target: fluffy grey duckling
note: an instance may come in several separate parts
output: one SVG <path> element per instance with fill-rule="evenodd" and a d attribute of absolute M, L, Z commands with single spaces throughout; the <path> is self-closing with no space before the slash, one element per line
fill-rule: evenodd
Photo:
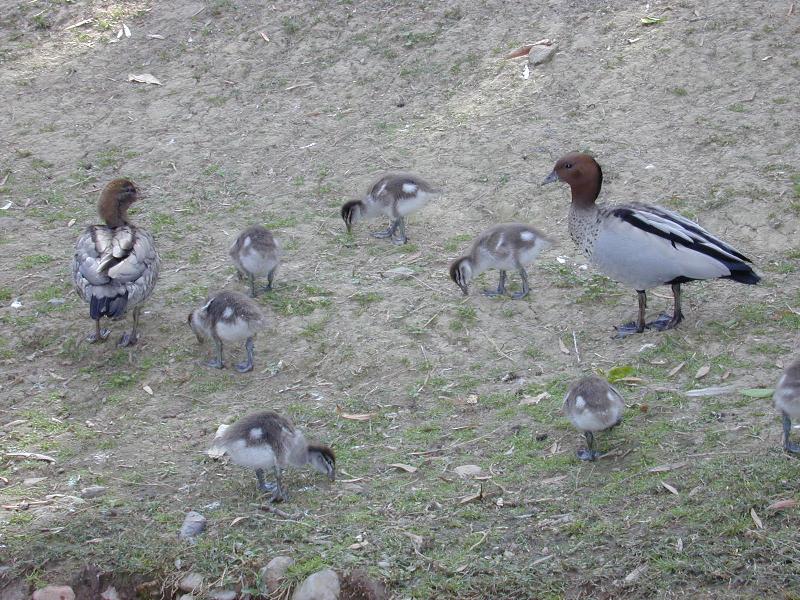
<path fill-rule="evenodd" d="M 207 339 L 213 340 L 216 348 L 216 357 L 205 364 L 213 368 L 224 368 L 223 355 L 223 343 L 239 343 L 244 341 L 247 354 L 247 361 L 235 365 L 236 370 L 243 373 L 253 369 L 254 337 L 265 326 L 265 318 L 258 305 L 243 294 L 236 292 L 222 291 L 213 296 L 202 306 L 189 314 L 188 322 L 201 344 Z"/>
<path fill-rule="evenodd" d="M 130 223 L 127 212 L 129 207 L 141 197 L 135 184 L 127 179 L 115 179 L 106 185 L 101 194 L 97 211 L 106 224 L 89 226 L 77 240 L 73 264 L 73 278 L 75 290 L 82 299 L 89 303 L 91 319 L 95 321 L 95 330 L 85 338 L 91 343 L 106 340 L 110 333 L 109 329 L 101 329 L 100 318 L 122 319 L 129 309 L 133 309 L 133 323 L 132 330 L 123 334 L 117 345 L 124 347 L 136 344 L 138 337 L 138 324 L 142 304 L 152 293 L 158 277 L 160 261 L 153 239 L 149 232 Z"/>
<path fill-rule="evenodd" d="M 800 454 L 800 445 L 790 442 L 790 435 L 792 427 L 792 420 L 800 419 L 800 358 L 786 368 L 778 383 L 773 396 L 775 407 L 781 412 L 783 421 L 783 448 L 787 453 Z"/>
<path fill-rule="evenodd" d="M 488 296 L 496 296 L 505 294 L 506 270 L 515 270 L 519 272 L 522 283 L 522 290 L 513 294 L 512 298 L 519 299 L 526 297 L 529 292 L 528 276 L 525 267 L 533 263 L 540 252 L 552 246 L 552 241 L 533 227 L 517 223 L 508 223 L 494 226 L 480 234 L 473 242 L 470 253 L 455 260 L 450 267 L 450 277 L 467 296 L 469 283 L 482 272 L 493 268 L 501 270 L 497 290 L 486 290 L 482 293 Z"/>
<path fill-rule="evenodd" d="M 287 501 L 289 497 L 282 484 L 282 470 L 290 466 L 300 468 L 307 464 L 328 477 L 331 481 L 335 481 L 335 454 L 329 447 L 307 443 L 302 432 L 296 429 L 290 420 L 272 411 L 264 411 L 248 415 L 235 422 L 213 441 L 214 447 L 224 450 L 234 464 L 254 469 L 258 480 L 258 488 L 263 491 L 272 493 L 272 502 Z M 276 482 L 272 484 L 265 483 L 265 471 L 272 469 Z"/>
<path fill-rule="evenodd" d="M 271 291 L 275 273 L 280 263 L 281 251 L 280 247 L 270 231 L 262 226 L 256 225 L 247 228 L 240 234 L 230 249 L 229 253 L 236 267 L 239 278 L 249 277 L 252 297 L 257 297 L 257 290 L 255 284 L 255 277 L 267 277 L 267 285 L 260 291 Z"/>
<path fill-rule="evenodd" d="M 570 420 L 576 428 L 584 433 L 589 448 L 582 448 L 577 451 L 578 458 L 585 461 L 597 459 L 601 454 L 595 450 L 594 433 L 612 428 L 620 423 L 625 406 L 624 401 L 620 393 L 604 379 L 594 375 L 590 375 L 582 378 L 571 385 L 564 399 L 564 410 Z"/>
<path fill-rule="evenodd" d="M 404 244 L 408 241 L 405 231 L 405 217 L 423 207 L 440 192 L 416 175 L 406 174 L 389 174 L 382 177 L 372 185 L 367 195 L 363 200 L 351 201 L 344 204 L 341 209 L 341 215 L 350 234 L 353 223 L 383 215 L 392 219 L 391 225 L 384 231 L 372 233 L 373 238 L 390 238 L 396 245 Z"/>

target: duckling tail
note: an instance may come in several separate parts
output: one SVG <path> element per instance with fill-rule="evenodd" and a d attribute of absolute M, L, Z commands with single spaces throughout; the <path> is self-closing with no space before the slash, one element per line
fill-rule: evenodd
<path fill-rule="evenodd" d="M 98 320 L 104 316 L 111 318 L 116 318 L 122 316 L 125 312 L 128 301 L 128 293 L 126 289 L 124 293 L 111 297 L 100 297 L 92 295 L 90 301 L 90 317 L 94 320 Z"/>

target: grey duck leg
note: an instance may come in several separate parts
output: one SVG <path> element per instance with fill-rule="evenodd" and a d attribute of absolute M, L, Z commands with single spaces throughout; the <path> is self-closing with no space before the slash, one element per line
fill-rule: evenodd
<path fill-rule="evenodd" d="M 141 309 L 141 306 L 136 306 L 133 310 L 132 316 L 133 320 L 133 326 L 131 332 L 125 332 L 120 339 L 118 343 L 118 347 L 127 347 L 135 345 L 138 341 L 138 326 Z"/>
<path fill-rule="evenodd" d="M 523 266 L 518 267 L 519 272 L 522 282 L 522 290 L 519 292 L 515 292 L 512 296 L 513 299 L 521 299 L 526 297 L 529 293 L 529 285 L 527 273 Z"/>
<path fill-rule="evenodd" d="M 620 326 L 616 327 L 616 334 L 612 337 L 619 339 L 626 337 L 635 333 L 643 333 L 645 326 L 645 314 L 647 303 L 646 291 L 642 290 L 637 290 L 638 301 L 639 309 L 637 322 L 630 322 Z"/>
<path fill-rule="evenodd" d="M 212 359 L 205 364 L 210 367 L 220 369 L 224 368 L 223 355 L 223 345 L 221 340 L 214 335 L 213 339 L 215 346 L 216 354 L 216 358 Z"/>
<path fill-rule="evenodd" d="M 499 280 L 497 289 L 495 290 L 486 289 L 483 291 L 483 295 L 490 297 L 500 296 L 505 294 L 505 286 L 507 274 L 505 270 L 500 270 Z"/>
<path fill-rule="evenodd" d="M 576 453 L 578 458 L 583 461 L 593 461 L 600 457 L 600 453 L 595 450 L 595 442 L 593 433 L 587 430 L 584 434 L 588 448 L 579 448 Z"/>
<path fill-rule="evenodd" d="M 238 372 L 243 373 L 251 371 L 253 369 L 254 347 L 254 341 L 252 337 L 251 337 L 246 340 L 245 346 L 247 353 L 247 360 L 244 362 L 236 364 L 235 368 Z"/>
<path fill-rule="evenodd" d="M 790 417 L 783 411 L 783 448 L 785 452 L 792 454 L 800 454 L 800 445 L 790 442 L 790 435 L 792 426 Z"/>
<path fill-rule="evenodd" d="M 400 219 L 395 219 L 386 230 L 371 233 L 372 237 L 383 239 L 393 237 L 396 230 L 399 224 Z"/>
<path fill-rule="evenodd" d="M 95 320 L 96 327 L 94 332 L 86 336 L 86 342 L 93 343 L 105 341 L 110 335 L 110 330 L 105 328 L 101 329 L 100 324 L 100 319 Z"/>
<path fill-rule="evenodd" d="M 650 323 L 647 324 L 647 327 L 651 327 L 659 331 L 663 331 L 671 329 L 677 326 L 682 321 L 684 317 L 681 310 L 681 290 L 680 283 L 673 283 L 671 287 L 674 299 L 674 311 L 672 316 L 666 314 L 662 314 L 656 319 Z"/>

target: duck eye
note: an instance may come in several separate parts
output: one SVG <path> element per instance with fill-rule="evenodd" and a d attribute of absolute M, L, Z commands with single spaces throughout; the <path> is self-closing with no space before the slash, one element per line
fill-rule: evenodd
<path fill-rule="evenodd" d="M 570 163 L 566 163 L 563 168 L 570 169 L 574 166 Z"/>

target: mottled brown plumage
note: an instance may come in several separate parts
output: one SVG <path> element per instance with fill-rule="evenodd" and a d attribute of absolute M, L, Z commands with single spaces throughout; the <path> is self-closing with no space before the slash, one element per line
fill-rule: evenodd
<path fill-rule="evenodd" d="M 792 426 L 792 420 L 800 420 L 800 358 L 787 367 L 780 379 L 773 395 L 774 405 L 782 415 L 783 425 L 783 447 L 786 452 L 794 454 L 800 454 L 800 445 L 791 442 L 790 438 Z"/>
<path fill-rule="evenodd" d="M 576 428 L 584 433 L 588 444 L 588 449 L 578 449 L 578 457 L 582 460 L 594 460 L 599 456 L 594 447 L 594 433 L 612 428 L 621 422 L 625 406 L 624 401 L 620 393 L 604 379 L 594 375 L 590 375 L 582 378 L 572 384 L 566 394 L 564 400 L 564 410 L 568 417 Z"/>
<path fill-rule="evenodd" d="M 77 239 L 73 265 L 73 280 L 77 294 L 90 305 L 90 316 L 96 323 L 95 332 L 86 337 L 89 342 L 105 340 L 110 332 L 100 329 L 100 319 L 105 316 L 114 319 L 122 318 L 129 309 L 133 309 L 133 329 L 123 335 L 119 345 L 126 346 L 135 344 L 138 338 L 137 330 L 141 305 L 152 293 L 158 278 L 160 261 L 152 236 L 145 230 L 129 223 L 127 212 L 130 205 L 138 200 L 139 194 L 134 183 L 126 179 L 116 179 L 109 183 L 102 192 L 97 210 L 106 225 L 92 225 Z"/>
<path fill-rule="evenodd" d="M 267 276 L 269 282 L 262 291 L 271 291 L 274 277 L 280 262 L 281 251 L 278 243 L 271 232 L 263 226 L 256 225 L 247 228 L 240 234 L 230 249 L 229 253 L 236 267 L 240 277 L 245 276 L 249 278 L 252 297 L 256 296 L 255 278 Z"/>

